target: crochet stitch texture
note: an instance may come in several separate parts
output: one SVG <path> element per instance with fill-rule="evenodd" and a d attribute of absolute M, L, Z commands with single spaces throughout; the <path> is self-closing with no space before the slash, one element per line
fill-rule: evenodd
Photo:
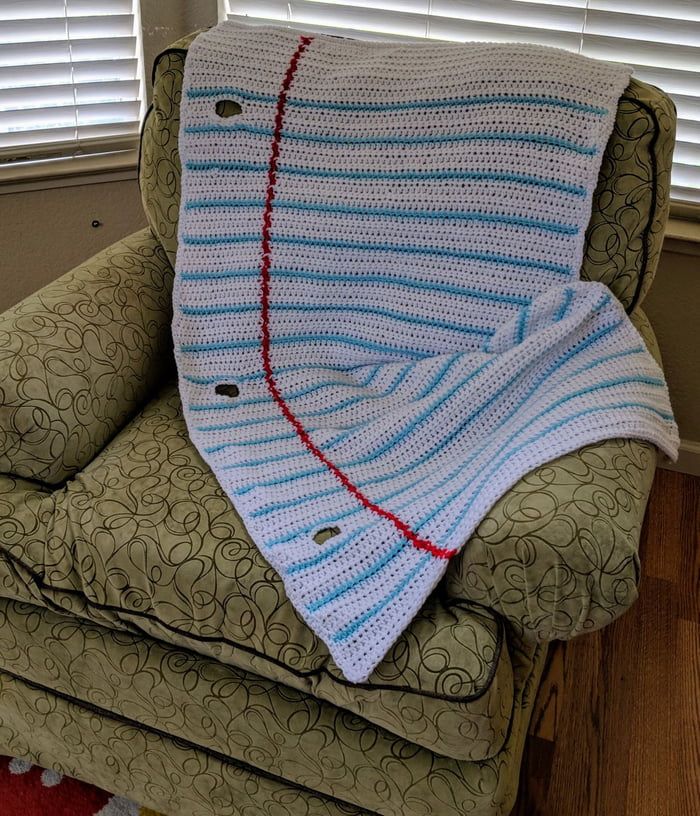
<path fill-rule="evenodd" d="M 263 555 L 281 575 L 290 599 L 350 681 L 364 681 L 410 621 L 492 504 L 531 469 L 589 443 L 612 437 L 647 438 L 674 458 L 679 442 L 663 375 L 615 298 L 602 284 L 580 282 L 578 274 L 599 165 L 630 70 L 557 50 L 530 45 L 370 43 L 227 22 L 197 37 L 187 56 L 180 136 L 183 170 L 173 329 L 184 414 L 192 440 L 237 508 Z M 237 115 L 222 116 L 224 99 L 238 102 Z"/>

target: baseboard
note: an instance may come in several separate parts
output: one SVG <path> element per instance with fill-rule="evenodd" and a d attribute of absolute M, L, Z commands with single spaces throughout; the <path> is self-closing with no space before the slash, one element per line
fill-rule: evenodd
<path fill-rule="evenodd" d="M 659 466 L 663 468 L 680 472 L 696 476 L 700 476 L 700 442 L 688 440 L 681 440 L 678 461 L 674 463 L 667 459 L 666 455 L 660 455 L 659 460 Z"/>

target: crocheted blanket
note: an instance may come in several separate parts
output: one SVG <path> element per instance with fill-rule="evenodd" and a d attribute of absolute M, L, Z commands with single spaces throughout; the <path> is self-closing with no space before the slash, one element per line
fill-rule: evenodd
<path fill-rule="evenodd" d="M 191 438 L 228 494 L 261 552 L 279 573 L 294 607 L 326 644 L 349 681 L 364 681 L 410 621 L 490 507 L 529 470 L 583 445 L 612 437 L 642 437 L 675 457 L 678 441 L 663 375 L 617 301 L 603 284 L 579 281 L 585 232 L 601 159 L 630 69 L 547 48 L 527 45 L 371 43 L 226 23 L 199 36 L 189 49 L 179 138 L 183 172 L 173 330 L 184 413 Z"/>

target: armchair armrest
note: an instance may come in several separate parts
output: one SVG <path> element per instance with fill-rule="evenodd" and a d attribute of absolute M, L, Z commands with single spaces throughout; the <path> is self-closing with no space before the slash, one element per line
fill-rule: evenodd
<path fill-rule="evenodd" d="M 448 571 L 447 591 L 450 596 L 463 597 L 492 608 L 505 617 L 520 635 L 531 642 L 570 638 L 583 632 L 595 630 L 613 621 L 636 600 L 639 575 L 638 542 L 656 464 L 656 451 L 651 444 L 635 440 L 615 439 L 588 446 L 529 473 L 494 506 Z"/>
<path fill-rule="evenodd" d="M 638 547 L 643 520 L 656 466 L 656 449 L 649 443 L 632 439 L 612 439 L 575 451 L 529 473 L 494 506 L 447 571 L 445 589 L 449 597 L 465 598 L 498 611 L 526 641 L 545 641 L 571 638 L 578 634 L 600 628 L 616 619 L 636 600 L 639 577 Z M 656 339 L 644 313 L 637 309 L 632 319 L 652 354 L 661 362 Z"/>
<path fill-rule="evenodd" d="M 0 315 L 0 472 L 57 486 L 87 465 L 151 394 L 172 364 L 170 329 L 173 272 L 161 245 L 147 228 L 115 244 Z"/>

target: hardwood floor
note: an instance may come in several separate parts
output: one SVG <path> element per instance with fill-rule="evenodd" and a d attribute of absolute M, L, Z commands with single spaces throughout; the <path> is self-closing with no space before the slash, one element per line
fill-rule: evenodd
<path fill-rule="evenodd" d="M 519 799 L 512 816 L 700 816 L 700 479 L 659 469 L 654 483 L 641 544 L 642 575 L 639 600 L 626 615 L 605 630 L 552 647 L 530 728 L 522 772 Z"/>

